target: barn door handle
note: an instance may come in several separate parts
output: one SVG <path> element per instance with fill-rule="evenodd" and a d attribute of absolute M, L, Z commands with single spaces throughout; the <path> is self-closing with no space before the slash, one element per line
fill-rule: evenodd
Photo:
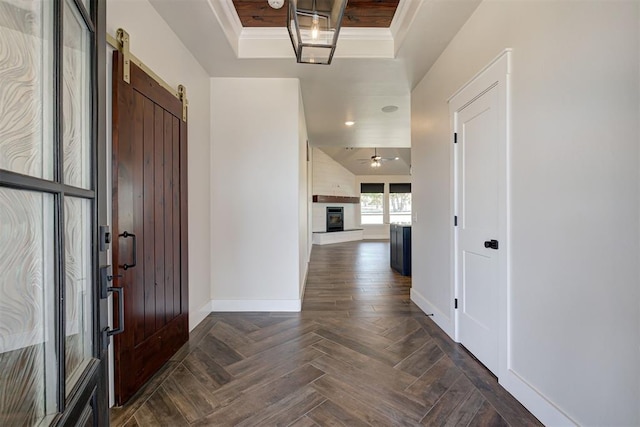
<path fill-rule="evenodd" d="M 127 238 L 131 237 L 133 241 L 133 249 L 132 247 L 133 255 L 133 260 L 131 264 L 125 264 L 118 266 L 126 270 L 135 267 L 137 263 L 136 236 L 135 234 L 126 231 L 119 235 L 119 237 Z"/>
<path fill-rule="evenodd" d="M 496 250 L 499 248 L 499 242 L 496 240 L 490 240 L 484 242 L 484 247 Z"/>

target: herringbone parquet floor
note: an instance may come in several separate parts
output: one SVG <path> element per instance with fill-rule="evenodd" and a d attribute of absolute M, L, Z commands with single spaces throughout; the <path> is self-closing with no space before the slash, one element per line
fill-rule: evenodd
<path fill-rule="evenodd" d="M 388 242 L 365 241 L 313 247 L 302 313 L 216 313 L 209 316 L 191 333 L 190 340 L 154 378 L 125 406 L 111 410 L 112 426 L 155 426 L 215 425 L 220 426 L 377 426 L 416 425 L 527 426 L 541 424 L 497 383 L 496 379 L 461 347 L 453 342 L 409 300 L 410 279 L 397 274 L 389 268 Z"/>

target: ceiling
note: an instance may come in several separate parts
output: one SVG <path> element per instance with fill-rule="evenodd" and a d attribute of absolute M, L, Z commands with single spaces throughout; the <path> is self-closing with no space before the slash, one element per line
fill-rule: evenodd
<path fill-rule="evenodd" d="M 296 78 L 300 80 L 310 144 L 321 148 L 334 147 L 343 150 L 328 150 L 328 154 L 347 167 L 348 157 L 346 147 L 362 148 L 367 147 L 410 148 L 410 93 L 479 4 L 480 0 L 349 0 L 350 6 L 374 7 L 383 3 L 388 10 L 391 4 L 397 4 L 390 26 L 374 28 L 346 27 L 341 30 L 337 49 L 332 64 L 328 66 L 296 63 L 284 20 L 283 27 L 244 27 L 233 2 L 241 9 L 250 8 L 245 3 L 253 3 L 254 13 L 263 13 L 265 22 L 271 13 L 267 0 L 149 0 L 153 6 L 212 77 L 269 77 Z M 380 109 L 390 105 L 398 106 L 397 112 L 385 113 Z M 345 126 L 345 121 L 355 121 L 355 126 Z"/>
<path fill-rule="evenodd" d="M 371 28 L 380 27 L 390 27 L 393 17 L 398 5 L 399 0 L 349 0 L 345 9 L 342 26 L 345 27 L 367 27 Z M 243 27 L 285 27 L 287 20 L 288 0 L 285 0 L 284 6 L 279 9 L 274 9 L 270 7 L 267 1 L 259 0 L 232 0 L 235 8 Z"/>
<path fill-rule="evenodd" d="M 352 173 L 359 176 L 366 175 L 409 175 L 411 163 L 411 148 L 376 148 L 374 152 L 374 147 L 367 148 L 341 147 L 320 147 L 319 149 L 334 159 L 340 159 L 340 163 L 348 170 Z M 371 167 L 371 158 L 376 152 L 383 160 L 381 166 L 376 168 Z"/>

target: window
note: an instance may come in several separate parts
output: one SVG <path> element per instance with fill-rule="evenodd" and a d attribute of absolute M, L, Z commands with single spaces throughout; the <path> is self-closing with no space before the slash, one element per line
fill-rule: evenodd
<path fill-rule="evenodd" d="M 360 200 L 361 212 L 361 224 L 383 224 L 384 210 L 384 184 L 380 183 L 361 183 L 361 196 Z"/>
<path fill-rule="evenodd" d="M 389 186 L 389 205 L 390 223 L 411 223 L 411 183 L 391 183 Z"/>

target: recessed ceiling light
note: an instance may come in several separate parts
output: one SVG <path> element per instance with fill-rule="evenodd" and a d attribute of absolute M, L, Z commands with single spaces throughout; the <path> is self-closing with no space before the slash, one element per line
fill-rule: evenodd
<path fill-rule="evenodd" d="M 392 105 L 383 106 L 381 110 L 386 113 L 389 113 L 394 112 L 398 110 L 398 106 Z"/>
<path fill-rule="evenodd" d="M 356 123 L 353 121 L 346 121 L 345 124 L 347 126 L 352 126 Z"/>
<path fill-rule="evenodd" d="M 395 157 L 394 160 L 399 160 L 400 158 L 399 157 Z"/>

